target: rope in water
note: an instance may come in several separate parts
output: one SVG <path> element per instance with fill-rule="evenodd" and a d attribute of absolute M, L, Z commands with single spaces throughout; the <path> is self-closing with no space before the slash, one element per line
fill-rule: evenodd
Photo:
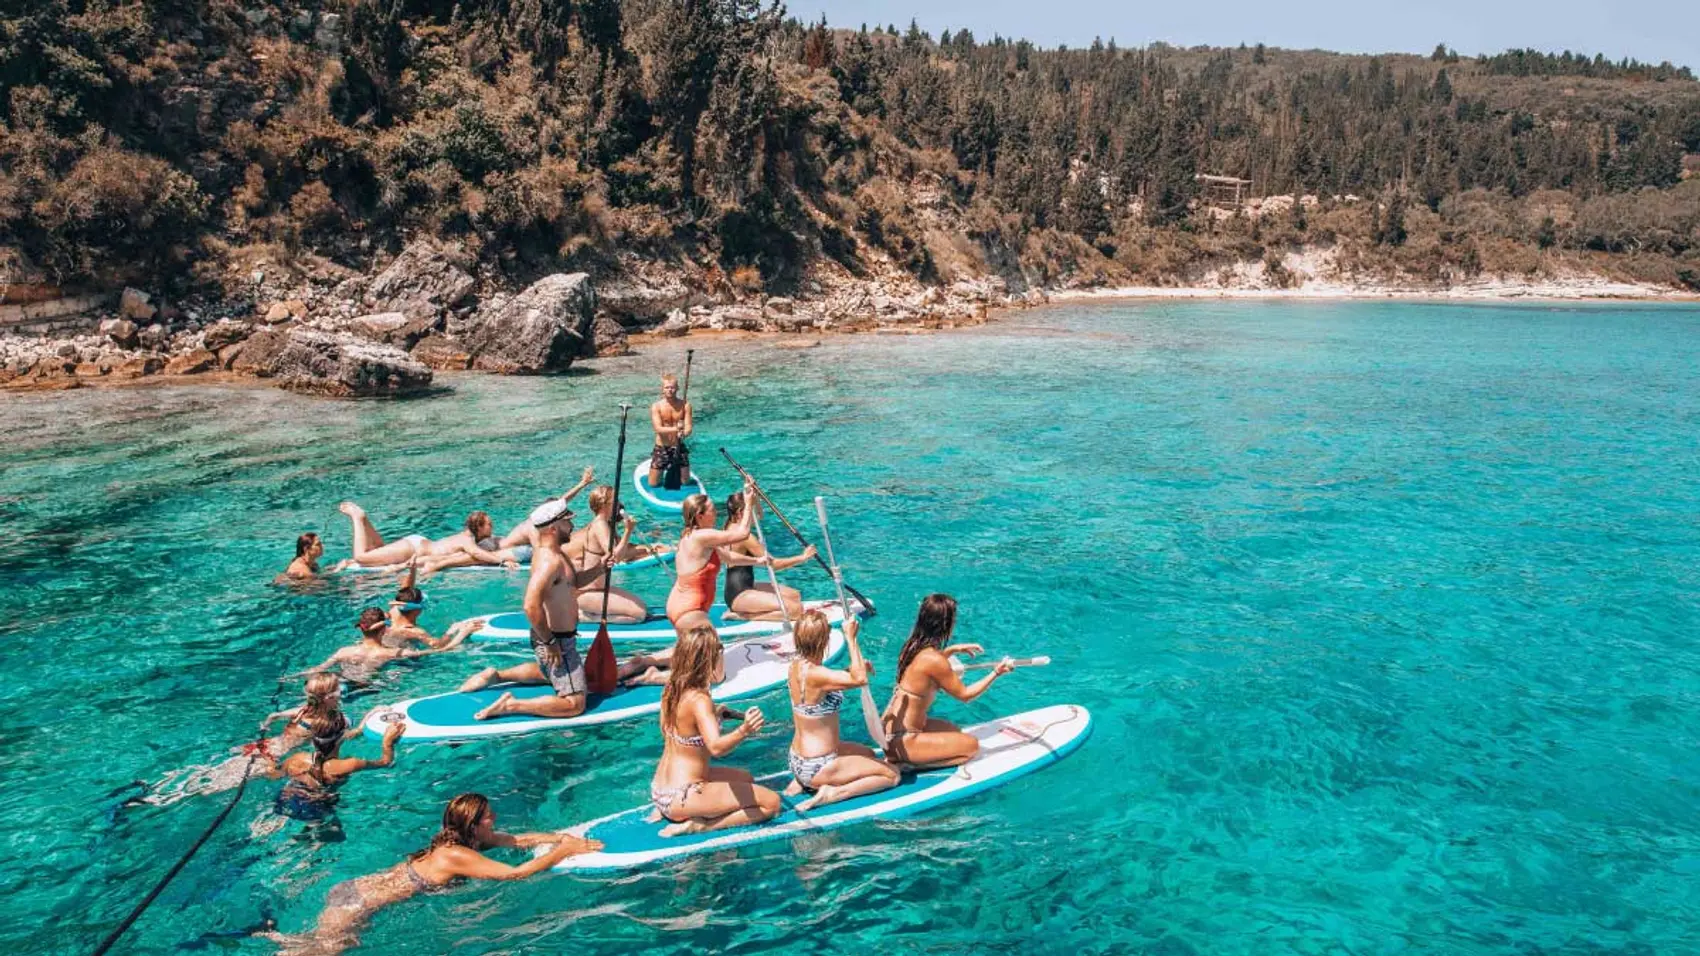
<path fill-rule="evenodd" d="M 201 834 L 144 897 L 98 946 L 92 956 L 104 956 L 151 906 L 188 863 L 211 838 L 240 802 L 251 776 L 255 760 L 262 751 L 261 746 L 266 738 L 266 729 L 262 728 L 255 737 L 253 750 L 249 755 L 248 762 L 231 798 Z M 268 713 L 275 711 L 288 684 L 279 682 L 271 697 Z M 317 532 L 322 540 L 325 523 L 322 519 Z"/>

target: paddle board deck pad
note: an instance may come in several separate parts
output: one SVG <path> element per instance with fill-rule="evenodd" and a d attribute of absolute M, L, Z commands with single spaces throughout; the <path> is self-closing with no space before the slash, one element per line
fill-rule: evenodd
<path fill-rule="evenodd" d="M 506 612 L 481 617 L 486 626 L 468 636 L 468 640 L 478 642 L 530 642 L 530 625 L 524 614 L 519 612 Z M 612 641 L 674 641 L 678 635 L 661 608 L 649 608 L 651 618 L 641 623 L 612 623 L 607 627 Z M 785 623 L 781 621 L 752 621 L 726 618 L 727 606 L 716 603 L 708 612 L 710 622 L 723 640 L 757 635 L 786 633 Z M 820 609 L 835 627 L 843 621 L 843 609 L 837 601 L 805 601 L 805 607 Z M 579 625 L 581 637 L 593 637 L 600 626 L 592 619 L 581 617 Z M 853 599 L 850 608 L 861 617 L 866 617 L 865 607 Z"/>
<path fill-rule="evenodd" d="M 652 507 L 660 510 L 681 513 L 683 503 L 691 494 L 708 493 L 699 476 L 693 471 L 690 482 L 681 482 L 680 489 L 672 490 L 650 484 L 648 478 L 652 459 L 647 458 L 639 463 L 632 476 L 633 487 L 639 496 Z"/>
<path fill-rule="evenodd" d="M 614 570 L 618 572 L 672 564 L 676 552 L 669 551 L 659 554 L 654 554 L 633 560 L 616 563 Z M 488 572 L 525 572 L 529 567 L 529 562 L 522 563 L 516 568 L 508 568 L 502 565 L 476 564 L 460 567 L 448 568 L 436 573 L 443 573 L 463 571 Z M 357 573 L 399 573 L 405 570 L 405 564 L 370 567 L 351 564 L 342 571 Z"/>
<path fill-rule="evenodd" d="M 831 804 L 804 814 L 795 809 L 807 796 L 781 797 L 784 809 L 778 817 L 762 825 L 672 837 L 658 835 L 665 823 L 649 820 L 653 807 L 649 804 L 576 826 L 570 832 L 603 842 L 602 851 L 566 858 L 554 869 L 578 872 L 621 870 L 671 859 L 838 828 L 862 821 L 908 817 L 972 796 L 1058 762 L 1082 744 L 1090 733 L 1091 716 L 1082 706 L 1068 704 L 1045 707 L 963 729 L 980 741 L 980 753 L 961 767 L 905 773 L 900 784 L 889 790 Z M 791 781 L 788 772 L 762 778 L 761 783 L 779 792 Z"/>
<path fill-rule="evenodd" d="M 547 685 L 497 684 L 479 691 L 450 693 L 401 701 L 386 710 L 375 711 L 365 722 L 365 733 L 380 739 L 391 724 L 402 720 L 407 724 L 401 740 L 409 742 L 476 739 L 591 726 L 638 718 L 659 713 L 662 685 L 647 685 L 620 689 L 607 696 L 589 695 L 587 710 L 572 718 L 553 718 L 516 714 L 479 721 L 472 716 L 509 691 L 521 700 L 553 696 L 553 689 Z M 755 638 L 727 645 L 724 654 L 726 679 L 711 690 L 715 700 L 732 701 L 761 695 L 786 683 L 794 646 L 790 634 Z M 841 633 L 834 631 L 830 637 L 827 661 L 842 653 L 846 644 Z M 591 635 L 581 635 L 585 651 Z"/>

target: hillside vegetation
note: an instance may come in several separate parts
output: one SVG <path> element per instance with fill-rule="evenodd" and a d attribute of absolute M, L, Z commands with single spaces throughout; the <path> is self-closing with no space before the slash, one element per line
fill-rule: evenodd
<path fill-rule="evenodd" d="M 0 14 L 0 273 L 71 287 L 141 282 L 171 291 L 237 294 L 249 262 L 307 258 L 363 270 L 420 235 L 459 241 L 490 281 L 518 283 L 565 267 L 609 275 L 674 268 L 738 292 L 789 292 L 818 276 L 870 277 L 900 271 L 929 284 L 995 273 L 1017 287 L 1130 281 L 1177 283 L 1224 262 L 1279 259 L 1286 249 L 1329 243 L 1352 270 L 1440 281 L 1478 273 L 1579 270 L 1700 289 L 1700 180 L 1683 178 L 1700 147 L 1700 86 L 1686 68 L 1524 50 L 1472 60 L 1449 52 L 1374 57 L 1253 48 L 1040 49 L 1023 41 L 885 27 L 844 30 L 801 24 L 754 0 L 306 0 L 31 0 Z M 1314 196 L 1238 212 L 1201 205 L 1198 172 L 1250 178 L 1254 196 Z"/>

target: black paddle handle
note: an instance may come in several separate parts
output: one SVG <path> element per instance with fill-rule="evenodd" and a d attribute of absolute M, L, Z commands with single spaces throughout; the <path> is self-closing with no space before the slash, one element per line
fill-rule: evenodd
<path fill-rule="evenodd" d="M 626 444 L 627 422 L 630 408 L 630 404 L 620 403 L 622 413 L 617 450 L 616 466 L 612 483 L 613 495 L 610 511 L 610 537 L 609 548 L 611 553 L 618 542 L 614 523 L 619 514 L 620 487 L 623 480 L 623 457 Z M 612 584 L 612 568 L 605 571 L 604 590 L 600 628 L 606 628 L 606 619 Z"/>
<path fill-rule="evenodd" d="M 744 480 L 748 482 L 762 501 L 802 546 L 808 547 L 809 543 L 753 478 L 722 446 L 719 451 Z M 843 585 L 866 609 L 870 617 L 877 613 L 872 601 L 847 582 Z M 831 575 L 832 571 L 831 566 L 817 553 L 814 560 Z"/>
<path fill-rule="evenodd" d="M 694 356 L 694 349 L 687 349 L 687 357 L 684 380 L 681 388 L 680 397 L 682 401 L 688 401 L 688 390 L 690 381 L 692 360 Z"/>

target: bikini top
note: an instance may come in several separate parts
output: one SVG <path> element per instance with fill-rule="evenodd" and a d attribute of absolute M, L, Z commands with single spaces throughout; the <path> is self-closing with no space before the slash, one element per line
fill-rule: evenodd
<path fill-rule="evenodd" d="M 664 736 L 681 746 L 697 748 L 706 748 L 706 742 L 703 736 L 697 735 L 687 737 L 679 735 L 672 731 L 664 729 Z"/>
<path fill-rule="evenodd" d="M 810 717 L 824 717 L 837 714 L 842 706 L 844 695 L 842 690 L 835 689 L 825 693 L 819 701 L 811 704 L 799 701 L 793 702 L 792 709 L 795 714 Z M 806 675 L 812 663 L 804 660 L 799 677 L 800 689 L 806 687 Z"/>

